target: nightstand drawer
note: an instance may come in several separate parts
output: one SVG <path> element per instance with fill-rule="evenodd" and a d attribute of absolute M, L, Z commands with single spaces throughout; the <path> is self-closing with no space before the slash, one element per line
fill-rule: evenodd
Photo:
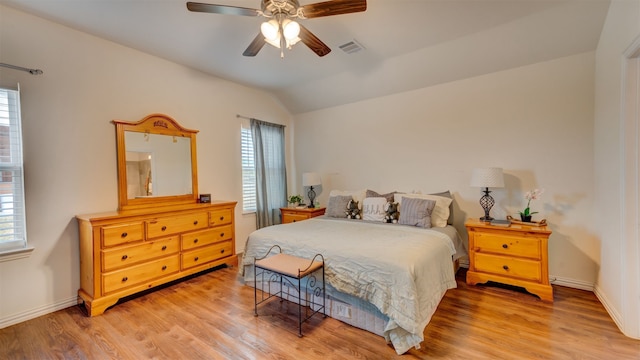
<path fill-rule="evenodd" d="M 518 259 L 482 253 L 475 253 L 474 256 L 476 271 L 495 274 L 505 276 L 539 282 L 541 281 L 541 264 L 539 261 L 535 261 L 523 259 Z"/>
<path fill-rule="evenodd" d="M 484 253 L 488 252 L 512 256 L 525 257 L 535 259 L 540 259 L 541 257 L 540 240 L 535 238 L 529 238 L 487 233 L 476 233 L 474 239 L 474 251 Z"/>
<path fill-rule="evenodd" d="M 310 218 L 311 217 L 307 214 L 303 214 L 285 213 L 283 216 L 282 223 L 290 223 L 305 220 Z"/>

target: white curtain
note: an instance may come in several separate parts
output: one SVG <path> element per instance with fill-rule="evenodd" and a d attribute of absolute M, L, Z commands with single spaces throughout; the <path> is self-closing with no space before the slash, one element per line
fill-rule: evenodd
<path fill-rule="evenodd" d="M 279 209 L 287 205 L 286 195 L 287 191 L 286 178 L 284 126 L 266 122 L 255 119 L 251 119 L 251 128 L 254 146 L 256 173 L 256 225 L 258 229 L 268 226 L 281 223 Z"/>

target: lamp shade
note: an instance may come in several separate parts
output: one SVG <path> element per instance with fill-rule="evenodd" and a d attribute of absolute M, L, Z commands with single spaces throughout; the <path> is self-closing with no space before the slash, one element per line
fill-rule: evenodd
<path fill-rule="evenodd" d="M 305 186 L 316 186 L 321 185 L 321 178 L 319 174 L 314 172 L 311 172 L 307 173 L 303 173 L 302 176 L 302 185 Z"/>
<path fill-rule="evenodd" d="M 473 187 L 490 188 L 488 187 L 499 188 L 504 187 L 504 183 L 503 168 L 477 168 L 473 170 L 471 178 L 471 186 Z"/>

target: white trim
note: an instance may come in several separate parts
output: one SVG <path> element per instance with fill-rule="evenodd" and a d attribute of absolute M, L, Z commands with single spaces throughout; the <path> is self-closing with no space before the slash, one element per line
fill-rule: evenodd
<path fill-rule="evenodd" d="M 33 247 L 29 247 L 25 248 L 13 250 L 8 251 L 0 252 L 0 263 L 2 262 L 11 261 L 15 260 L 29 257 L 35 248 Z"/>
<path fill-rule="evenodd" d="M 594 284 L 590 282 L 585 282 L 587 281 L 573 279 L 554 276 L 550 274 L 550 284 L 555 285 L 562 286 L 587 291 L 594 292 Z"/>
<path fill-rule="evenodd" d="M 605 309 L 618 327 L 626 336 L 633 337 L 623 332 L 623 322 L 622 317 L 618 311 L 616 310 L 614 306 L 610 305 L 612 303 L 608 299 L 603 291 L 596 285 L 594 291 L 594 293 Z"/>
<path fill-rule="evenodd" d="M 622 165 L 621 170 L 621 219 L 620 260 L 622 272 L 622 283 L 626 285 L 621 288 L 621 300 L 620 309 L 616 309 L 608 304 L 605 306 L 620 329 L 626 335 L 633 338 L 640 338 L 640 203 L 640 194 L 638 190 L 640 183 L 640 103 L 638 99 L 640 95 L 640 37 L 639 35 L 625 51 L 622 57 L 621 72 L 620 124 L 621 152 Z"/>
<path fill-rule="evenodd" d="M 46 305 L 9 316 L 0 319 L 0 329 L 23 322 L 29 320 L 60 310 L 73 306 L 78 305 L 78 299 L 76 295 L 74 297 L 62 300 L 55 303 Z"/>

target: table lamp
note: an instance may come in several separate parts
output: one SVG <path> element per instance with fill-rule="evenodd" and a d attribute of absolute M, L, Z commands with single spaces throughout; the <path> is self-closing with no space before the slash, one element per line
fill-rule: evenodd
<path fill-rule="evenodd" d="M 302 182 L 303 186 L 309 186 L 308 196 L 310 203 L 308 208 L 315 208 L 315 200 L 316 194 L 313 187 L 321 185 L 321 179 L 320 175 L 314 172 L 307 173 L 303 173 L 302 178 Z"/>
<path fill-rule="evenodd" d="M 504 183 L 503 168 L 477 168 L 473 170 L 471 180 L 471 186 L 483 188 L 484 195 L 480 199 L 480 203 L 485 212 L 484 217 L 479 218 L 482 221 L 490 221 L 494 219 L 488 213 L 495 203 L 495 200 L 489 195 L 491 191 L 489 189 L 490 187 L 495 188 L 499 188 L 504 187 Z"/>

